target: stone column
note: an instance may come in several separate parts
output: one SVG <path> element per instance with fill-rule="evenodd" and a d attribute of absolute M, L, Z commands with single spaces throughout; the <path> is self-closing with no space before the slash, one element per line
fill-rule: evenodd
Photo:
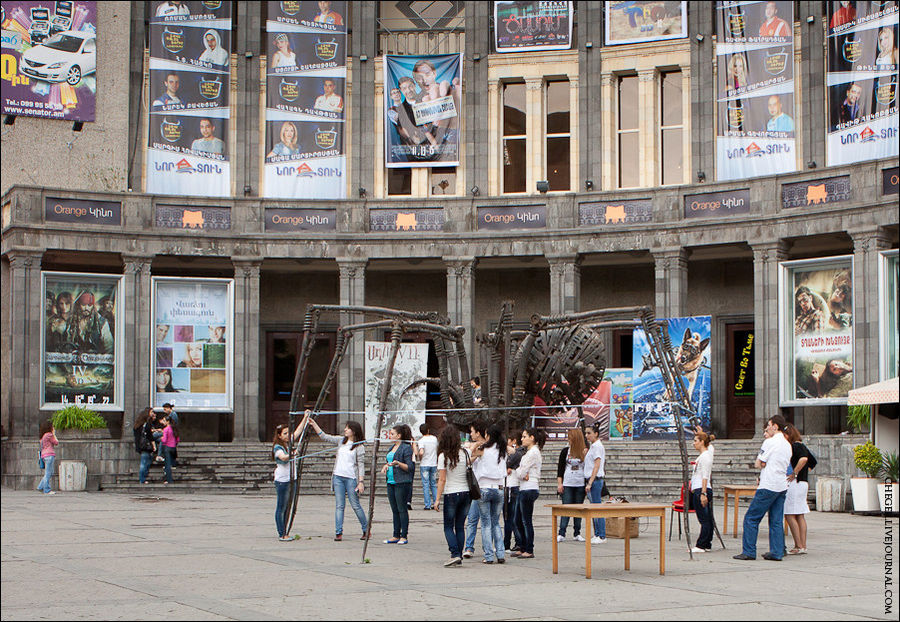
<path fill-rule="evenodd" d="M 542 97 L 543 91 L 543 77 L 536 78 L 526 78 L 526 163 L 526 194 L 536 194 L 536 181 L 546 179 L 544 171 L 544 135 L 543 130 L 544 124 L 543 113 L 544 109 Z"/>
<path fill-rule="evenodd" d="M 36 249 L 15 249 L 6 254 L 9 260 L 10 296 L 12 302 L 9 306 L 10 319 L 9 323 L 10 333 L 6 341 L 10 350 L 10 364 L 11 378 L 4 379 L 4 383 L 9 383 L 10 428 L 8 434 L 13 438 L 31 437 L 36 438 L 39 428 L 40 419 L 50 415 L 38 411 L 41 400 L 40 373 L 41 358 L 40 347 L 44 316 L 43 301 L 41 297 L 41 262 L 43 251 Z"/>
<path fill-rule="evenodd" d="M 879 381 L 879 301 L 878 296 L 879 286 L 878 279 L 879 257 L 880 251 L 890 248 L 890 240 L 885 230 L 879 227 L 849 232 L 853 241 L 853 293 L 854 359 L 853 364 L 854 386 L 859 387 Z"/>
<path fill-rule="evenodd" d="M 338 409 L 345 411 L 362 411 L 364 407 L 365 374 L 364 365 L 364 349 L 365 333 L 357 332 L 352 337 L 338 377 Z M 338 258 L 339 275 L 339 305 L 365 305 L 365 271 L 368 259 Z M 341 325 L 347 325 L 364 321 L 364 316 L 360 314 L 342 314 Z M 362 422 L 363 416 L 357 419 Z"/>
<path fill-rule="evenodd" d="M 550 303 L 550 315 L 558 315 L 580 311 L 580 268 L 581 258 L 576 254 L 546 256 L 550 266 L 550 284 L 551 294 Z"/>
<path fill-rule="evenodd" d="M 500 164 L 501 160 L 502 137 L 501 114 L 488 114 L 488 136 L 497 137 L 497 140 L 487 140 L 488 155 L 487 172 L 487 188 L 480 188 L 480 195 L 496 196 L 502 193 L 502 168 Z M 488 80 L 488 94 L 489 110 L 502 111 L 502 90 L 498 79 Z M 479 184 L 469 184 L 465 189 L 467 195 L 471 186 Z"/>
<path fill-rule="evenodd" d="M 657 73 L 655 69 L 638 71 L 639 126 L 640 164 L 640 187 L 653 187 L 659 184 L 656 163 L 659 159 L 657 146 L 658 120 L 657 108 L 659 99 L 656 92 L 656 79 Z"/>
<path fill-rule="evenodd" d="M 464 327 L 465 331 L 464 342 L 471 373 L 475 375 L 475 370 L 471 367 L 477 358 L 474 337 L 474 276 L 473 271 L 477 260 L 472 255 L 463 257 L 444 257 L 447 277 L 447 312 L 452 324 Z"/>
<path fill-rule="evenodd" d="M 779 352 L 778 301 L 779 263 L 785 259 L 787 254 L 787 245 L 783 240 L 752 245 L 754 260 L 754 302 L 755 400 L 755 437 L 762 436 L 762 426 L 769 417 L 779 413 L 779 400 L 780 369 Z"/>
<path fill-rule="evenodd" d="M 687 292 L 687 251 L 683 248 L 667 249 L 653 252 L 655 263 L 655 295 L 656 317 L 663 318 L 682 317 L 685 312 L 685 300 Z"/>
<path fill-rule="evenodd" d="M 260 303 L 260 269 L 261 261 L 257 259 L 236 259 L 231 260 L 234 266 L 234 325 L 233 336 L 235 347 L 233 359 L 233 378 L 234 440 L 255 441 L 260 440 L 260 367 L 259 363 L 260 349 L 259 309 Z"/>
<path fill-rule="evenodd" d="M 601 126 L 601 140 L 602 146 L 600 159 L 601 180 L 594 179 L 595 188 L 599 187 L 604 190 L 610 190 L 618 187 L 618 180 L 615 173 L 617 169 L 616 122 L 617 116 L 612 104 L 603 106 L 600 112 Z M 604 102 L 614 102 L 614 83 L 612 74 L 604 73 L 601 77 L 600 99 Z"/>
<path fill-rule="evenodd" d="M 124 359 L 122 363 L 126 380 L 124 388 L 124 403 L 123 430 L 129 430 L 140 411 L 147 406 L 151 406 L 150 381 L 153 370 L 145 354 L 154 350 L 154 327 L 150 326 L 152 292 L 151 267 L 153 256 L 131 255 L 123 254 L 124 272 L 123 292 L 124 296 L 123 330 L 117 332 L 116 339 L 124 339 Z"/>
<path fill-rule="evenodd" d="M 576 130 L 579 126 L 580 119 L 579 108 L 579 75 L 569 75 L 569 99 L 570 121 L 569 129 L 570 133 L 570 150 L 569 154 L 570 170 L 570 190 L 576 192 L 581 192 L 584 187 L 580 170 L 580 156 L 579 134 Z"/>

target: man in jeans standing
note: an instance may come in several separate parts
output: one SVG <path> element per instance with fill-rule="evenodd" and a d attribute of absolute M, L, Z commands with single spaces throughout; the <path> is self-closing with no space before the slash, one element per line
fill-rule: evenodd
<path fill-rule="evenodd" d="M 763 443 L 755 463 L 756 468 L 761 468 L 758 488 L 744 518 L 742 552 L 733 558 L 740 560 L 749 560 L 756 559 L 756 546 L 759 524 L 765 514 L 769 513 L 769 551 L 763 555 L 764 560 L 781 561 L 785 549 L 784 542 L 783 511 L 787 488 L 787 471 L 792 453 L 791 445 L 782 432 L 786 423 L 782 415 L 775 415 L 767 421 L 764 431 L 766 439 Z"/>
<path fill-rule="evenodd" d="M 438 440 L 431 432 L 427 423 L 422 423 L 419 429 L 422 436 L 417 442 L 419 466 L 422 482 L 425 510 L 431 510 L 436 500 L 437 488 L 436 480 L 437 462 L 437 452 Z"/>

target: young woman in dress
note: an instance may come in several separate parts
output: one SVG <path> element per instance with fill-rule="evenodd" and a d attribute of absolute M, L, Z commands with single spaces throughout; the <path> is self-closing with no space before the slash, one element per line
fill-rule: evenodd
<path fill-rule="evenodd" d="M 587 452 L 584 435 L 579 427 L 568 430 L 568 445 L 560 451 L 557 469 L 557 493 L 562 496 L 562 504 L 582 504 L 586 495 L 584 468 L 584 458 Z M 569 520 L 569 516 L 562 516 L 557 537 L 558 542 L 564 541 Z M 573 534 L 576 541 L 583 543 L 584 539 L 581 535 L 581 518 L 574 518 Z"/>
<path fill-rule="evenodd" d="M 807 524 L 805 516 L 809 511 L 807 500 L 809 486 L 808 481 L 808 464 L 810 453 L 808 449 L 802 442 L 802 438 L 796 427 L 789 422 L 785 427 L 785 435 L 791 443 L 792 449 L 791 463 L 792 473 L 787 476 L 788 486 L 784 508 L 784 516 L 794 540 L 794 547 L 788 553 L 794 555 L 807 553 Z"/>
<path fill-rule="evenodd" d="M 465 523 L 471 502 L 466 475 L 467 451 L 461 446 L 459 429 L 449 423 L 441 430 L 438 442 L 437 459 L 438 478 L 437 491 L 433 507 L 436 512 L 441 511 L 443 502 L 443 521 L 444 533 L 451 556 L 444 564 L 445 568 L 462 565 L 462 552 L 465 541 Z"/>
<path fill-rule="evenodd" d="M 521 559 L 534 558 L 534 538 L 533 515 L 534 505 L 539 495 L 539 487 L 542 461 L 541 450 L 546 440 L 546 433 L 533 427 L 528 427 L 522 433 L 522 446 L 527 450 L 516 471 L 520 481 L 520 489 L 518 497 L 518 507 L 524 527 L 522 552 L 512 554 Z"/>
<path fill-rule="evenodd" d="M 386 476 L 388 497 L 392 513 L 393 523 L 393 537 L 384 540 L 384 544 L 397 544 L 404 545 L 408 543 L 409 513 L 407 507 L 407 499 L 412 483 L 412 475 L 413 467 L 411 441 L 412 435 L 409 426 L 403 423 L 392 428 L 387 436 L 394 444 L 387 454 L 385 463 L 380 472 Z"/>

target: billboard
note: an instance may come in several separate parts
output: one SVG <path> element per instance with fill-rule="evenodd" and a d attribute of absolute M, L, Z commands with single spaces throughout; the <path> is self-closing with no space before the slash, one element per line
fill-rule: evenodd
<path fill-rule="evenodd" d="M 537 0 L 533 1 L 494 1 L 495 48 L 498 53 L 571 49 L 572 43 L 573 1 L 546 1 Z"/>
<path fill-rule="evenodd" d="M 687 2 L 655 1 L 624 1 L 620 2 L 605 2 L 605 35 L 606 45 L 649 42 L 687 37 Z"/>
<path fill-rule="evenodd" d="M 605 373 L 604 382 L 610 382 L 610 401 L 609 438 L 613 440 L 620 439 L 631 440 L 633 436 L 633 426 L 634 406 L 632 400 L 633 378 L 633 370 L 629 368 L 608 368 Z"/>
<path fill-rule="evenodd" d="M 395 361 L 382 429 L 381 438 L 386 440 L 388 431 L 395 425 L 406 424 L 415 432 L 425 420 L 426 386 L 424 382 L 414 389 L 404 393 L 404 389 L 414 382 L 427 377 L 428 343 L 401 343 Z M 365 432 L 367 440 L 375 438 L 379 414 L 379 403 L 384 379 L 390 357 L 391 343 L 366 341 L 364 366 L 365 372 Z"/>

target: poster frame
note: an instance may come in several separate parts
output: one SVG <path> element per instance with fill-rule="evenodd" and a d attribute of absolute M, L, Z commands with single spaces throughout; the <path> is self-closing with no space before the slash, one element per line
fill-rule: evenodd
<path fill-rule="evenodd" d="M 687 16 L 688 6 L 687 1 L 681 1 L 681 26 L 682 32 L 679 34 L 642 38 L 618 39 L 611 41 L 610 37 L 611 33 L 610 29 L 611 19 L 610 12 L 611 8 L 610 6 L 611 2 L 605 2 L 603 11 L 604 27 L 604 46 L 612 47 L 613 46 L 656 42 L 673 40 L 678 39 L 685 39 L 689 37 Z"/>
<path fill-rule="evenodd" d="M 892 262 L 896 270 L 900 251 L 893 249 L 879 252 L 878 275 L 879 325 L 879 380 L 883 381 L 897 376 L 897 363 L 900 358 L 900 353 L 891 333 L 891 329 L 897 332 L 897 321 L 900 310 L 897 306 L 898 280 L 900 280 L 895 270 L 894 275 L 889 274 Z M 891 371 L 890 366 L 892 355 L 896 367 Z M 895 305 L 892 311 L 890 304 Z"/>
<path fill-rule="evenodd" d="M 517 47 L 499 46 L 499 39 L 500 35 L 497 26 L 499 14 L 499 2 L 494 1 L 493 5 L 494 35 L 493 40 L 495 52 L 501 54 L 537 51 L 538 52 L 549 51 L 570 50 L 575 48 L 575 43 L 572 36 L 573 32 L 574 10 L 574 2 L 570 1 L 566 1 L 566 5 L 568 24 L 568 35 L 565 43 L 528 45 Z"/>

